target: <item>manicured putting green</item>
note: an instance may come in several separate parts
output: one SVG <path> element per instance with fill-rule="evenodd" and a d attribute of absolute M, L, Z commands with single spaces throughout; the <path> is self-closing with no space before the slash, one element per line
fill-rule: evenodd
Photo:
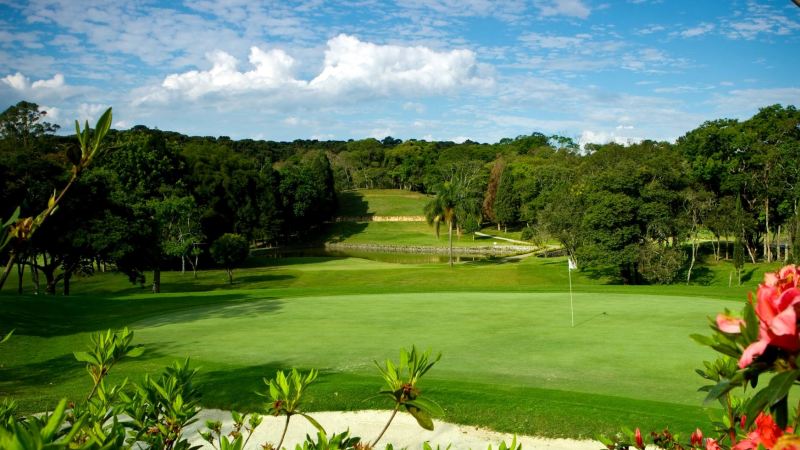
<path fill-rule="evenodd" d="M 449 420 L 495 427 L 504 431 L 555 436 L 590 436 L 623 425 L 689 430 L 705 417 L 697 389 L 703 382 L 692 370 L 713 354 L 689 340 L 688 334 L 705 331 L 707 318 L 731 302 L 676 296 L 576 293 L 575 298 L 575 327 L 571 327 L 568 293 L 460 292 L 283 297 L 268 289 L 164 295 L 134 294 L 108 300 L 92 296 L 73 299 L 4 299 L 4 307 L 21 329 L 16 338 L 0 351 L 6 366 L 1 372 L 0 391 L 18 398 L 26 409 L 43 408 L 60 396 L 76 397 L 87 388 L 80 365 L 71 360 L 71 351 L 85 347 L 86 331 L 127 324 L 136 331 L 136 341 L 150 349 L 144 358 L 121 365 L 114 376 L 137 378 L 178 358 L 190 357 L 201 370 L 199 380 L 208 406 L 257 410 L 263 400 L 253 393 L 262 387 L 261 378 L 283 368 L 319 368 L 322 372 L 320 383 L 313 389 L 309 409 L 358 409 L 386 406 L 372 397 L 381 385 L 372 361 L 395 357 L 399 348 L 413 344 L 443 352 L 443 358 L 422 384 L 424 391 L 445 406 Z M 39 325 L 25 327 L 26 319 Z M 53 323 L 49 329 L 41 321 Z"/>

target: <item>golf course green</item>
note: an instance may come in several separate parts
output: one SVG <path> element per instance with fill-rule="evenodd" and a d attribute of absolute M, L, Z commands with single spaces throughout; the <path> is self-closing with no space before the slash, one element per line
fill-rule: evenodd
<path fill-rule="evenodd" d="M 749 268 L 750 285 L 727 288 L 726 266 L 708 267 L 704 285 L 628 286 L 605 284 L 604 279 L 573 273 L 574 327 L 571 314 L 565 258 L 530 258 L 520 261 L 492 260 L 458 265 L 451 270 L 442 264 L 391 264 L 355 258 L 252 258 L 248 267 L 234 271 L 234 285 L 229 285 L 223 270 L 201 271 L 195 281 L 191 273 L 165 272 L 160 296 L 130 284 L 121 274 L 106 273 L 75 281 L 71 297 L 16 295 L 10 282 L 0 297 L 0 330 L 17 329 L 12 339 L 0 348 L 0 394 L 17 399 L 23 411 L 40 411 L 52 407 L 60 397 L 81 398 L 92 383 L 71 353 L 86 348 L 89 332 L 127 326 L 136 332 L 135 341 L 148 349 L 142 357 L 123 362 L 111 373 L 111 380 L 138 379 L 178 359 L 189 358 L 200 370 L 198 379 L 204 406 L 263 412 L 263 379 L 284 368 L 320 369 L 320 378 L 309 391 L 308 410 L 353 410 L 389 407 L 376 394 L 382 385 L 373 361 L 397 357 L 399 348 L 413 345 L 442 353 L 442 359 L 420 384 L 426 395 L 443 405 L 448 421 L 485 426 L 511 433 L 588 438 L 626 426 L 687 431 L 710 421 L 698 389 L 704 382 L 693 370 L 713 353 L 693 342 L 688 335 L 707 331 L 707 318 L 726 308 L 738 309 L 764 268 Z"/>

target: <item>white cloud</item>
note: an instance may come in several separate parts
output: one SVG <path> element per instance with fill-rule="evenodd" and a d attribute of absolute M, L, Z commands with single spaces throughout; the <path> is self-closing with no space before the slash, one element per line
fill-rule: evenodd
<path fill-rule="evenodd" d="M 275 49 L 267 51 L 252 46 L 249 61 L 254 69 L 243 72 L 238 69 L 238 60 L 226 52 L 218 51 L 206 55 L 213 66 L 207 70 L 195 70 L 167 76 L 159 89 L 138 92 L 138 104 L 150 102 L 165 102 L 175 95 L 195 100 L 210 94 L 216 94 L 228 97 L 232 95 L 270 93 L 271 97 L 259 97 L 260 100 L 294 102 L 329 100 L 344 101 L 396 95 L 410 97 L 437 95 L 464 88 L 485 88 L 491 86 L 493 81 L 486 68 L 477 63 L 475 53 L 469 50 L 438 51 L 422 46 L 379 45 L 362 41 L 354 37 L 342 34 L 329 40 L 321 71 L 311 80 L 296 79 L 293 74 L 294 59 L 283 50 Z"/>
<path fill-rule="evenodd" d="M 665 26 L 659 25 L 651 25 L 644 28 L 640 29 L 636 31 L 636 34 L 645 35 L 647 35 L 659 32 L 666 30 Z"/>
<path fill-rule="evenodd" d="M 361 41 L 354 37 L 345 35 L 340 35 L 328 41 L 328 49 L 325 53 L 324 67 L 320 74 L 309 82 L 309 88 L 329 94 L 341 94 L 354 92 L 384 95 L 394 93 L 411 95 L 439 93 L 461 87 L 472 86 L 477 87 L 490 85 L 492 80 L 482 77 L 474 53 L 469 50 L 454 50 L 447 52 L 439 52 L 423 46 L 408 47 L 391 45 L 379 45 Z"/>
<path fill-rule="evenodd" d="M 757 112 L 757 108 L 773 104 L 794 105 L 800 105 L 800 88 L 794 87 L 786 87 L 782 88 L 742 89 L 733 90 L 715 95 L 711 102 L 717 106 L 719 112 L 728 117 L 733 116 L 743 118 L 747 117 Z"/>
<path fill-rule="evenodd" d="M 620 135 L 614 132 L 600 131 L 584 130 L 581 134 L 578 140 L 579 145 L 583 148 L 588 144 L 592 143 L 597 144 L 604 144 L 612 142 L 623 145 L 627 145 L 637 143 L 643 140 L 641 137 L 627 136 Z"/>
<path fill-rule="evenodd" d="M 61 88 L 65 86 L 65 82 L 63 74 L 56 74 L 52 79 L 46 80 L 39 80 L 32 83 L 31 86 L 32 89 L 57 89 Z"/>
<path fill-rule="evenodd" d="M 19 72 L 18 72 L 13 75 L 8 75 L 2 79 L 2 82 L 17 91 L 27 94 L 45 91 L 58 91 L 63 90 L 66 86 L 65 79 L 63 75 L 59 73 L 55 74 L 52 79 L 44 79 L 35 81 L 31 83 L 28 77 Z"/>
<path fill-rule="evenodd" d="M 566 36 L 544 35 L 539 33 L 531 32 L 523 35 L 518 39 L 534 47 L 546 49 L 565 49 L 578 47 L 591 38 L 591 35 L 585 34 L 580 34 L 573 36 Z"/>
<path fill-rule="evenodd" d="M 424 113 L 426 109 L 424 104 L 413 102 L 407 102 L 403 104 L 403 110 L 410 111 L 414 111 L 419 114 Z"/>
<path fill-rule="evenodd" d="M 86 121 L 93 125 L 96 121 L 105 110 L 108 106 L 107 105 L 87 103 L 81 103 L 78 107 L 76 113 L 80 124 Z"/>
<path fill-rule="evenodd" d="M 30 88 L 30 84 L 29 79 L 22 74 L 18 72 L 16 74 L 7 76 L 2 79 L 2 82 L 9 86 L 13 89 L 19 91 L 24 91 Z"/>
<path fill-rule="evenodd" d="M 48 121 L 58 121 L 60 118 L 60 114 L 61 110 L 58 108 L 53 106 L 39 105 L 39 109 L 44 112 Z"/>
<path fill-rule="evenodd" d="M 574 17 L 582 19 L 587 19 L 592 10 L 581 0 L 534 0 L 534 5 L 538 7 L 541 15 L 545 17 L 554 16 L 563 16 Z"/>
<path fill-rule="evenodd" d="M 747 12 L 734 18 L 724 21 L 721 27 L 723 32 L 728 38 L 737 39 L 753 40 L 762 35 L 774 35 L 787 36 L 797 32 L 800 28 L 800 22 L 784 15 L 780 10 L 777 10 L 770 5 L 751 2 L 748 3 Z"/>
<path fill-rule="evenodd" d="M 686 38 L 690 38 L 700 36 L 710 32 L 715 29 L 715 25 L 708 23 L 701 23 L 700 25 L 684 30 L 679 33 L 682 37 Z"/>
<path fill-rule="evenodd" d="M 293 78 L 292 71 L 294 60 L 282 50 L 274 49 L 267 52 L 253 46 L 250 51 L 249 61 L 255 69 L 245 72 L 238 72 L 237 67 L 238 61 L 232 56 L 222 51 L 218 51 L 208 54 L 207 58 L 212 62 L 212 68 L 207 71 L 191 71 L 180 74 L 173 74 L 166 77 L 162 84 L 165 89 L 182 93 L 193 100 L 210 93 L 218 92 L 237 93 L 249 91 L 268 90 L 275 90 L 288 85 L 299 85 L 303 83 Z"/>

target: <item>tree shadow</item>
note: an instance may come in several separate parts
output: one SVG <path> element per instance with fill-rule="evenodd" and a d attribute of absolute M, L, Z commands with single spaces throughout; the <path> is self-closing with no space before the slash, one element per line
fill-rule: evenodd
<path fill-rule="evenodd" d="M 293 366 L 278 360 L 264 364 L 233 368 L 228 370 L 204 371 L 197 372 L 196 385 L 202 394 L 202 402 L 204 406 L 228 410 L 247 411 L 263 410 L 265 404 L 269 398 L 264 396 L 268 389 L 263 379 L 272 379 L 280 369 L 286 371 Z M 325 380 L 333 372 L 321 371 L 313 386 L 316 386 Z M 313 401 L 313 393 L 309 391 L 309 394 L 304 396 L 304 404 Z M 306 368 L 296 368 L 301 372 L 308 372 Z"/>
<path fill-rule="evenodd" d="M 5 367 L 0 367 L 0 395 L 12 394 L 21 390 L 52 385 L 60 385 L 70 381 L 84 377 L 88 380 L 88 376 L 85 369 L 86 363 L 77 361 L 72 353 L 67 353 L 45 360 Z M 171 344 L 167 342 L 162 344 L 156 349 L 146 348 L 145 352 L 139 357 L 126 359 L 118 363 L 122 366 L 130 362 L 140 362 L 162 358 L 167 354 L 163 352 L 163 347 Z"/>
<path fill-rule="evenodd" d="M 220 318 L 242 316 L 249 314 L 274 312 L 280 309 L 283 302 L 277 298 L 257 297 L 239 292 L 196 296 L 168 296 L 154 295 L 150 298 L 122 298 L 73 297 L 67 298 L 39 297 L 3 299 L 0 303 L 0 329 L 16 329 L 15 335 L 49 337 L 120 328 L 137 324 L 159 324 L 189 322 L 206 318 Z"/>
<path fill-rule="evenodd" d="M 234 268 L 233 277 L 233 283 L 228 282 L 226 273 L 220 272 L 219 280 L 213 284 L 206 281 L 199 283 L 195 280 L 169 281 L 161 284 L 161 293 L 168 293 L 191 292 L 205 292 L 219 290 L 234 290 L 244 288 L 258 287 L 256 286 L 244 286 L 247 285 L 261 283 L 273 283 L 284 282 L 296 278 L 295 276 L 284 274 L 272 274 L 266 273 L 237 276 L 236 270 Z"/>
<path fill-rule="evenodd" d="M 337 223 L 332 223 L 323 228 L 321 235 L 322 242 L 339 243 L 354 235 L 358 234 L 364 231 L 368 226 L 368 222 L 335 222 Z"/>
<path fill-rule="evenodd" d="M 714 283 L 715 278 L 715 274 L 710 268 L 703 266 L 696 266 L 692 271 L 692 277 L 691 282 L 698 285 L 708 286 Z"/>
<path fill-rule="evenodd" d="M 341 216 L 372 216 L 369 212 L 369 204 L 365 200 L 361 193 L 352 191 L 338 193 L 338 209 L 337 214 Z"/>

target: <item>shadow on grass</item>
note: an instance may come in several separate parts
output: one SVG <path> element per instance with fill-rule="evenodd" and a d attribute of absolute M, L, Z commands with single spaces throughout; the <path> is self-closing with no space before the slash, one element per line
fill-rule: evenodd
<path fill-rule="evenodd" d="M 279 370 L 290 371 L 291 365 L 280 362 L 270 362 L 265 364 L 233 368 L 228 370 L 204 371 L 199 372 L 196 379 L 196 384 L 202 395 L 202 404 L 208 407 L 228 410 L 249 411 L 265 411 L 265 405 L 269 400 L 267 393 L 267 386 L 263 380 L 273 378 Z M 304 404 L 313 403 L 315 387 L 324 382 L 330 373 L 321 371 L 319 376 L 310 389 L 308 395 L 304 396 Z M 306 372 L 310 369 L 297 368 L 302 372 Z"/>
<path fill-rule="evenodd" d="M 277 298 L 255 297 L 239 292 L 196 296 L 164 296 L 154 295 L 150 298 L 131 298 L 111 299 L 92 297 L 76 297 L 66 298 L 42 297 L 4 298 L 0 303 L 0 329 L 16 329 L 15 334 L 42 337 L 49 337 L 120 328 L 139 322 L 147 326 L 188 322 L 209 318 L 229 318 L 255 314 L 271 313 L 279 310 L 283 302 Z"/>
<path fill-rule="evenodd" d="M 343 242 L 348 238 L 363 232 L 368 227 L 368 223 L 364 222 L 337 222 L 329 225 L 321 230 L 321 242 L 338 243 Z"/>
<path fill-rule="evenodd" d="M 367 216 L 369 205 L 364 199 L 363 194 L 356 192 L 340 192 L 338 196 L 338 209 L 337 214 L 340 216 Z"/>
<path fill-rule="evenodd" d="M 233 279 L 233 283 L 228 282 L 226 273 L 221 272 L 218 280 L 209 284 L 207 279 L 201 282 L 193 279 L 176 281 L 169 281 L 162 284 L 162 293 L 188 292 L 204 292 L 218 290 L 232 290 L 248 288 L 250 284 L 277 283 L 294 279 L 294 276 L 283 274 L 245 274 L 239 277 L 234 269 Z"/>
<path fill-rule="evenodd" d="M 60 385 L 76 379 L 85 379 L 88 386 L 92 385 L 85 368 L 87 363 L 77 361 L 72 353 L 66 353 L 46 360 L 0 368 L 0 396 L 7 395 L 14 396 L 15 392 L 46 387 L 53 385 Z M 166 355 L 162 351 L 147 347 L 144 353 L 139 357 L 126 359 L 120 363 L 120 367 L 115 367 L 110 373 L 116 372 L 129 362 L 142 362 L 162 358 Z M 84 350 L 83 347 L 74 350 Z"/>

